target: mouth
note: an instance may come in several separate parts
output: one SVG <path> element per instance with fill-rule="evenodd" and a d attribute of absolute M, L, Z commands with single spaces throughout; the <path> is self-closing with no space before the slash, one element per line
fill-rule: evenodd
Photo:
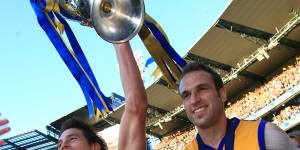
<path fill-rule="evenodd" d="M 206 104 L 205 106 L 201 106 L 193 110 L 193 113 L 196 113 L 204 111 L 207 107 Z"/>

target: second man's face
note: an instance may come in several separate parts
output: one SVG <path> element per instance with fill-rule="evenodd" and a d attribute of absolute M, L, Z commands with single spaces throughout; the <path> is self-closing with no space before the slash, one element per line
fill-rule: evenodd
<path fill-rule="evenodd" d="M 84 135 L 82 131 L 76 128 L 71 128 L 64 131 L 59 138 L 58 144 L 59 150 L 99 150 L 99 144 L 89 144 L 88 141 Z"/>
<path fill-rule="evenodd" d="M 222 112 L 224 114 L 224 108 L 223 106 L 226 99 L 226 95 L 224 89 L 220 88 L 219 92 L 216 88 L 213 80 L 210 74 L 206 72 L 202 71 L 195 71 L 188 73 L 184 76 L 180 82 L 179 89 L 180 93 L 179 93 L 182 98 L 184 107 L 187 115 L 190 121 L 195 125 L 201 128 L 206 128 L 214 124 L 220 117 Z"/>

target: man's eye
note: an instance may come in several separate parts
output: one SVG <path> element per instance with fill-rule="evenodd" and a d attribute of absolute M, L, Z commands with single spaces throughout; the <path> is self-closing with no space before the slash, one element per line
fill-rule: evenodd
<path fill-rule="evenodd" d="M 77 137 L 72 137 L 71 136 L 70 141 L 73 141 L 77 139 Z"/>
<path fill-rule="evenodd" d="M 184 99 L 188 98 L 190 94 L 186 93 L 183 93 L 181 97 Z"/>
<path fill-rule="evenodd" d="M 197 91 L 201 91 L 207 89 L 206 87 L 199 87 L 198 86 Z"/>

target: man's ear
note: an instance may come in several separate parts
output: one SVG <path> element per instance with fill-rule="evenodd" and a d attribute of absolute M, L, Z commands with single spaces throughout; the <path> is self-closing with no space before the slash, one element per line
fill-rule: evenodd
<path fill-rule="evenodd" d="M 95 150 L 102 150 L 100 149 L 101 147 L 99 143 L 92 143 L 92 149 Z"/>
<path fill-rule="evenodd" d="M 222 101 L 224 104 L 227 100 L 227 93 L 225 88 L 223 87 L 222 86 L 219 90 L 219 94 Z"/>

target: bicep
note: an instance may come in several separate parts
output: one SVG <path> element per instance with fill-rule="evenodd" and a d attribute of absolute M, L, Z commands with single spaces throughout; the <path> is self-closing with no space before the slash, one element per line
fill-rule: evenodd
<path fill-rule="evenodd" d="M 265 145 L 267 150 L 295 150 L 297 149 L 295 145 L 292 142 L 286 133 L 281 129 L 277 126 L 273 124 L 268 122 L 266 125 L 265 130 Z"/>
<path fill-rule="evenodd" d="M 146 150 L 146 141 L 145 137 L 146 133 L 145 128 L 145 120 L 146 116 L 142 114 L 135 114 L 135 115 L 127 113 L 124 113 L 121 120 L 120 130 L 119 144 L 118 143 L 119 150 Z"/>

